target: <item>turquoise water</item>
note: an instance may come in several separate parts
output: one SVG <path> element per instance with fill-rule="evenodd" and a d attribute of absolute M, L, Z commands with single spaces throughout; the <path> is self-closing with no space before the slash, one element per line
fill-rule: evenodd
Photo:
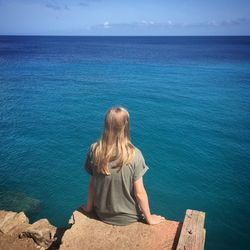
<path fill-rule="evenodd" d="M 249 171 L 250 153 L 250 37 L 16 37 L 0 36 L 0 113 L 1 145 L 0 181 L 1 201 L 1 209 L 8 209 L 7 194 L 20 192 L 39 201 L 40 207 L 28 213 L 33 221 L 46 216 L 56 226 L 66 225 L 71 213 L 86 200 L 89 177 L 82 167 L 89 145 L 98 139 L 102 130 L 104 114 L 109 107 L 121 105 L 129 110 L 131 118 L 131 133 L 133 143 L 140 148 L 150 169 L 144 178 L 152 212 L 163 215 L 172 220 L 182 221 L 188 208 L 206 211 L 206 249 L 244 249 L 248 243 L 250 207 L 250 175 Z"/>

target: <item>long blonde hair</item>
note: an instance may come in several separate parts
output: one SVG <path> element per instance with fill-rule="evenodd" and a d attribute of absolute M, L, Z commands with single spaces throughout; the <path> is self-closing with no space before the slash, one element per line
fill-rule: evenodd
<path fill-rule="evenodd" d="M 97 142 L 92 145 L 92 159 L 94 164 L 97 168 L 97 172 L 105 175 L 109 175 L 111 174 L 108 167 L 109 162 L 117 159 L 117 164 L 113 167 L 121 167 L 131 162 L 135 154 L 135 146 L 131 143 L 130 132 L 130 128 L 129 113 L 125 108 L 121 107 L 111 107 L 107 112 L 105 118 L 104 125 L 104 129 L 101 138 Z"/>

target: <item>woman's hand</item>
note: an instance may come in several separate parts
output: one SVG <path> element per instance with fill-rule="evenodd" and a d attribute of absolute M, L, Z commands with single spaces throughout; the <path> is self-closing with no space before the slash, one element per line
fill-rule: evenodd
<path fill-rule="evenodd" d="M 151 214 L 147 220 L 148 224 L 153 225 L 158 224 L 166 220 L 165 217 L 159 215 L 155 215 L 153 214 L 152 216 Z"/>
<path fill-rule="evenodd" d="M 80 206 L 81 210 L 82 208 L 84 212 L 85 210 L 86 213 L 90 213 L 92 210 L 92 208 L 88 207 L 89 206 L 82 204 L 84 205 Z"/>

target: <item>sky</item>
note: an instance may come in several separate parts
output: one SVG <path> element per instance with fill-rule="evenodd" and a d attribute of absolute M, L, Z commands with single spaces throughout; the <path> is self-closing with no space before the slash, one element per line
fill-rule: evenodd
<path fill-rule="evenodd" d="M 124 35 L 139 36 L 147 35 L 150 36 L 175 36 L 198 35 L 250 35 L 250 0 L 70 0 L 0 0 L 0 35 L 67 35 L 94 36 L 98 35 L 103 36 L 107 35 L 116 36 Z"/>

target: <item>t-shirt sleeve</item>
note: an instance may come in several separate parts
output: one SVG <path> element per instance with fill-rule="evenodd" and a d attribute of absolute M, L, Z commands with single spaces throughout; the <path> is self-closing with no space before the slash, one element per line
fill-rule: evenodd
<path fill-rule="evenodd" d="M 138 157 L 137 158 L 135 162 L 134 176 L 133 180 L 135 181 L 137 180 L 144 175 L 149 168 L 146 164 L 143 156 L 141 152 L 139 151 Z"/>
<path fill-rule="evenodd" d="M 84 166 L 85 170 L 91 175 L 93 175 L 93 165 L 91 157 L 92 150 L 91 152 L 91 147 L 90 147 L 87 154 Z"/>

